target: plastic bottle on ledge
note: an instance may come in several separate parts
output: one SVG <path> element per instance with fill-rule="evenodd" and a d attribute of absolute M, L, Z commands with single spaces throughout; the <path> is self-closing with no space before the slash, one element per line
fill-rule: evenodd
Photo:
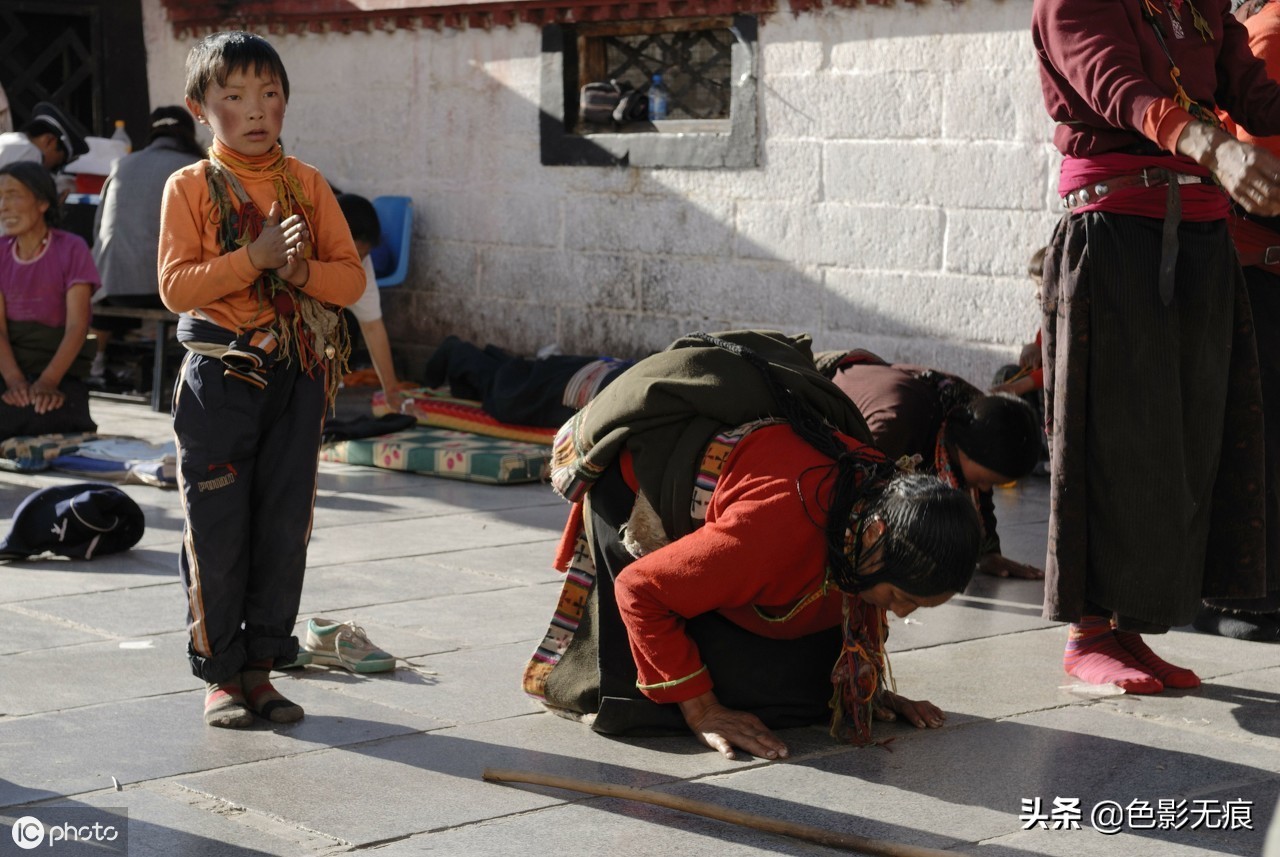
<path fill-rule="evenodd" d="M 669 104 L 669 94 L 663 83 L 662 74 L 654 74 L 648 92 L 648 117 L 650 121 L 660 121 L 668 118 Z"/>
<path fill-rule="evenodd" d="M 115 122 L 115 129 L 111 136 L 112 140 L 121 142 L 125 145 L 127 153 L 132 151 L 132 142 L 125 128 L 125 121 L 118 118 Z"/>

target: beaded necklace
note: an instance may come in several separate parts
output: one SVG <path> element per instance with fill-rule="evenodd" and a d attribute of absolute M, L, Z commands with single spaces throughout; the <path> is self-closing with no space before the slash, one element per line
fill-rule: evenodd
<path fill-rule="evenodd" d="M 1153 29 L 1157 40 L 1170 65 L 1170 77 L 1174 86 L 1174 101 L 1181 107 L 1186 110 L 1196 119 L 1225 130 L 1225 125 L 1215 111 L 1213 105 L 1206 105 L 1192 98 L 1185 90 L 1180 82 L 1181 72 L 1168 47 L 1167 41 L 1159 20 L 1162 12 L 1153 0 L 1142 0 L 1142 15 Z M 1193 24 L 1204 42 L 1213 41 L 1212 29 L 1207 21 L 1194 5 L 1193 0 L 1180 0 L 1177 10 L 1171 0 L 1164 0 L 1174 38 L 1179 39 L 1186 37 L 1181 22 L 1181 8 L 1190 9 Z"/>

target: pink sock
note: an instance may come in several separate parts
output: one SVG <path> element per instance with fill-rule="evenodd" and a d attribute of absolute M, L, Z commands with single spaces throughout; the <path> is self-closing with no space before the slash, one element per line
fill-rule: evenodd
<path fill-rule="evenodd" d="M 1161 692 L 1164 686 L 1161 681 L 1145 671 L 1136 658 L 1123 647 L 1111 629 L 1109 620 L 1099 617 L 1082 617 L 1082 621 L 1071 625 L 1063 662 L 1064 671 L 1090 684 L 1115 684 L 1127 693 L 1138 694 L 1152 694 Z"/>
<path fill-rule="evenodd" d="M 1189 669 L 1170 664 L 1154 653 L 1147 645 L 1140 634 L 1126 631 L 1115 630 L 1114 634 L 1121 646 L 1135 658 L 1144 670 L 1161 681 L 1167 687 L 1183 689 L 1197 688 L 1201 683 L 1199 677 Z"/>

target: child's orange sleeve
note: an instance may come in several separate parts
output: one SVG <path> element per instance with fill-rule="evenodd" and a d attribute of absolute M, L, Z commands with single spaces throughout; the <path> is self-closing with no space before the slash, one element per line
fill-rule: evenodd
<path fill-rule="evenodd" d="M 308 280 L 301 290 L 318 300 L 340 306 L 348 306 L 359 300 L 366 286 L 366 276 L 345 218 L 330 187 L 317 170 L 313 174 L 312 188 L 308 188 L 314 206 L 312 243 L 315 248 L 315 258 L 308 260 Z"/>
<path fill-rule="evenodd" d="M 260 272 L 249 260 L 247 248 L 242 247 L 229 254 L 222 254 L 215 230 L 206 228 L 212 206 L 208 193 L 203 161 L 172 174 L 166 185 L 162 202 L 159 246 L 157 258 L 160 298 L 172 312 L 181 313 L 205 306 L 245 288 L 259 276 Z"/>

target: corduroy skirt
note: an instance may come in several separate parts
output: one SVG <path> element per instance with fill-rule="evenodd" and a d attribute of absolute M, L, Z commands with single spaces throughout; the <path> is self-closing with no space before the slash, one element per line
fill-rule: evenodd
<path fill-rule="evenodd" d="M 1256 350 L 1246 289 L 1225 221 L 1181 224 L 1174 296 L 1166 306 L 1158 292 L 1162 222 L 1157 219 L 1092 212 L 1065 217 L 1056 228 L 1046 260 L 1043 292 L 1046 404 L 1052 463 L 1050 524 L 1044 616 L 1070 622 L 1084 615 L 1113 615 L 1123 628 L 1157 633 L 1191 621 L 1203 597 L 1260 596 L 1264 589 L 1262 426 Z"/>

